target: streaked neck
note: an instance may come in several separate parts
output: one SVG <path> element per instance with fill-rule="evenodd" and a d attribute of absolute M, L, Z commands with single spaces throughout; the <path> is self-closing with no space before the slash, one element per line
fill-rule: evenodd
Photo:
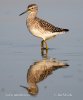
<path fill-rule="evenodd" d="M 29 12 L 28 19 L 28 20 L 33 19 L 37 16 L 37 12 L 31 12 L 30 14 Z"/>

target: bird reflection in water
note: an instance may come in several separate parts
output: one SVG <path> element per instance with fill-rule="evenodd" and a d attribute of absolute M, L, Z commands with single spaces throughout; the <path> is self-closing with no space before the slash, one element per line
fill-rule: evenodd
<path fill-rule="evenodd" d="M 58 60 L 54 58 L 48 58 L 48 50 L 44 49 L 41 50 L 42 60 L 39 60 L 35 62 L 31 65 L 30 66 L 27 73 L 27 79 L 28 87 L 22 86 L 21 84 L 21 87 L 25 88 L 28 92 L 30 95 L 35 95 L 33 96 L 37 95 L 39 90 L 38 87 L 37 83 L 38 83 L 43 80 L 47 78 L 47 76 L 51 75 L 53 71 L 58 69 L 61 68 L 65 68 L 70 65 L 68 65 L 68 64 L 63 62 L 63 61 Z"/>

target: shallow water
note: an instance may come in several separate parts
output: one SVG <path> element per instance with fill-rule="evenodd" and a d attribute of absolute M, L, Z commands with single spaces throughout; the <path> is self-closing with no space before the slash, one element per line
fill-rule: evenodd
<path fill-rule="evenodd" d="M 34 97 L 35 96 L 30 96 L 25 89 L 21 88 L 20 85 L 27 86 L 28 86 L 27 81 L 27 71 L 32 64 L 37 61 L 42 60 L 41 52 L 40 47 L 41 40 L 34 37 L 28 32 L 25 24 L 26 14 L 21 17 L 17 16 L 25 10 L 27 5 L 31 3 L 32 1 L 26 2 L 28 1 L 14 0 L 15 1 L 8 0 L 6 1 L 4 0 L 0 2 L 0 99 L 5 100 L 14 99 L 23 99 L 27 100 L 28 99 L 30 100 L 35 99 L 40 100 L 44 99 L 71 100 L 76 100 L 80 99 L 81 100 L 83 97 L 83 46 L 83 42 L 82 44 L 83 37 L 83 33 L 82 35 L 83 29 L 83 19 L 83 15 L 82 11 L 83 5 L 83 1 L 81 0 L 72 0 L 68 1 L 64 0 L 60 1 L 61 0 L 49 1 L 44 1 L 46 0 L 39 1 L 35 0 L 39 6 L 39 16 L 47 20 L 55 25 L 66 28 L 70 28 L 68 29 L 71 31 L 64 35 L 57 36 L 57 37 L 51 40 L 47 41 L 48 44 L 50 48 L 48 51 L 48 56 L 51 58 L 55 58 L 62 61 L 67 63 L 71 66 L 65 69 L 60 69 L 52 72 L 54 73 L 44 80 L 42 82 L 38 83 L 39 91 L 38 95 Z"/>

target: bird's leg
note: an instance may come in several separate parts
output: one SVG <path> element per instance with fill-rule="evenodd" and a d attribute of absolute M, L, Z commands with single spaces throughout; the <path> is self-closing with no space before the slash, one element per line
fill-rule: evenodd
<path fill-rule="evenodd" d="M 44 41 L 45 45 L 47 50 L 48 50 L 48 46 L 45 40 Z"/>
<path fill-rule="evenodd" d="M 41 49 L 45 48 L 44 47 L 44 40 L 42 40 L 41 43 Z"/>
<path fill-rule="evenodd" d="M 47 58 L 48 56 L 48 49 L 44 48 L 46 49 L 41 49 L 41 54 L 43 58 Z"/>
<path fill-rule="evenodd" d="M 47 49 L 48 51 L 48 46 L 45 40 L 42 40 L 41 43 L 41 49 Z M 44 48 L 44 46 L 45 46 L 45 47 Z"/>

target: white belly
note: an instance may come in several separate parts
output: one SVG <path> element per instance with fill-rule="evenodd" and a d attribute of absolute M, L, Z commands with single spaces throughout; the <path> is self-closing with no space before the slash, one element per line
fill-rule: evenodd
<path fill-rule="evenodd" d="M 30 28 L 30 32 L 35 36 L 41 38 L 43 38 L 43 33 L 41 32 L 37 29 L 32 28 L 31 30 Z"/>
<path fill-rule="evenodd" d="M 51 38 L 57 35 L 62 33 L 63 32 L 59 33 L 61 32 L 56 32 L 54 33 L 42 30 L 38 29 L 40 30 L 33 28 L 29 30 L 31 31 L 30 32 L 35 36 L 43 39 L 44 40 L 50 39 Z"/>

